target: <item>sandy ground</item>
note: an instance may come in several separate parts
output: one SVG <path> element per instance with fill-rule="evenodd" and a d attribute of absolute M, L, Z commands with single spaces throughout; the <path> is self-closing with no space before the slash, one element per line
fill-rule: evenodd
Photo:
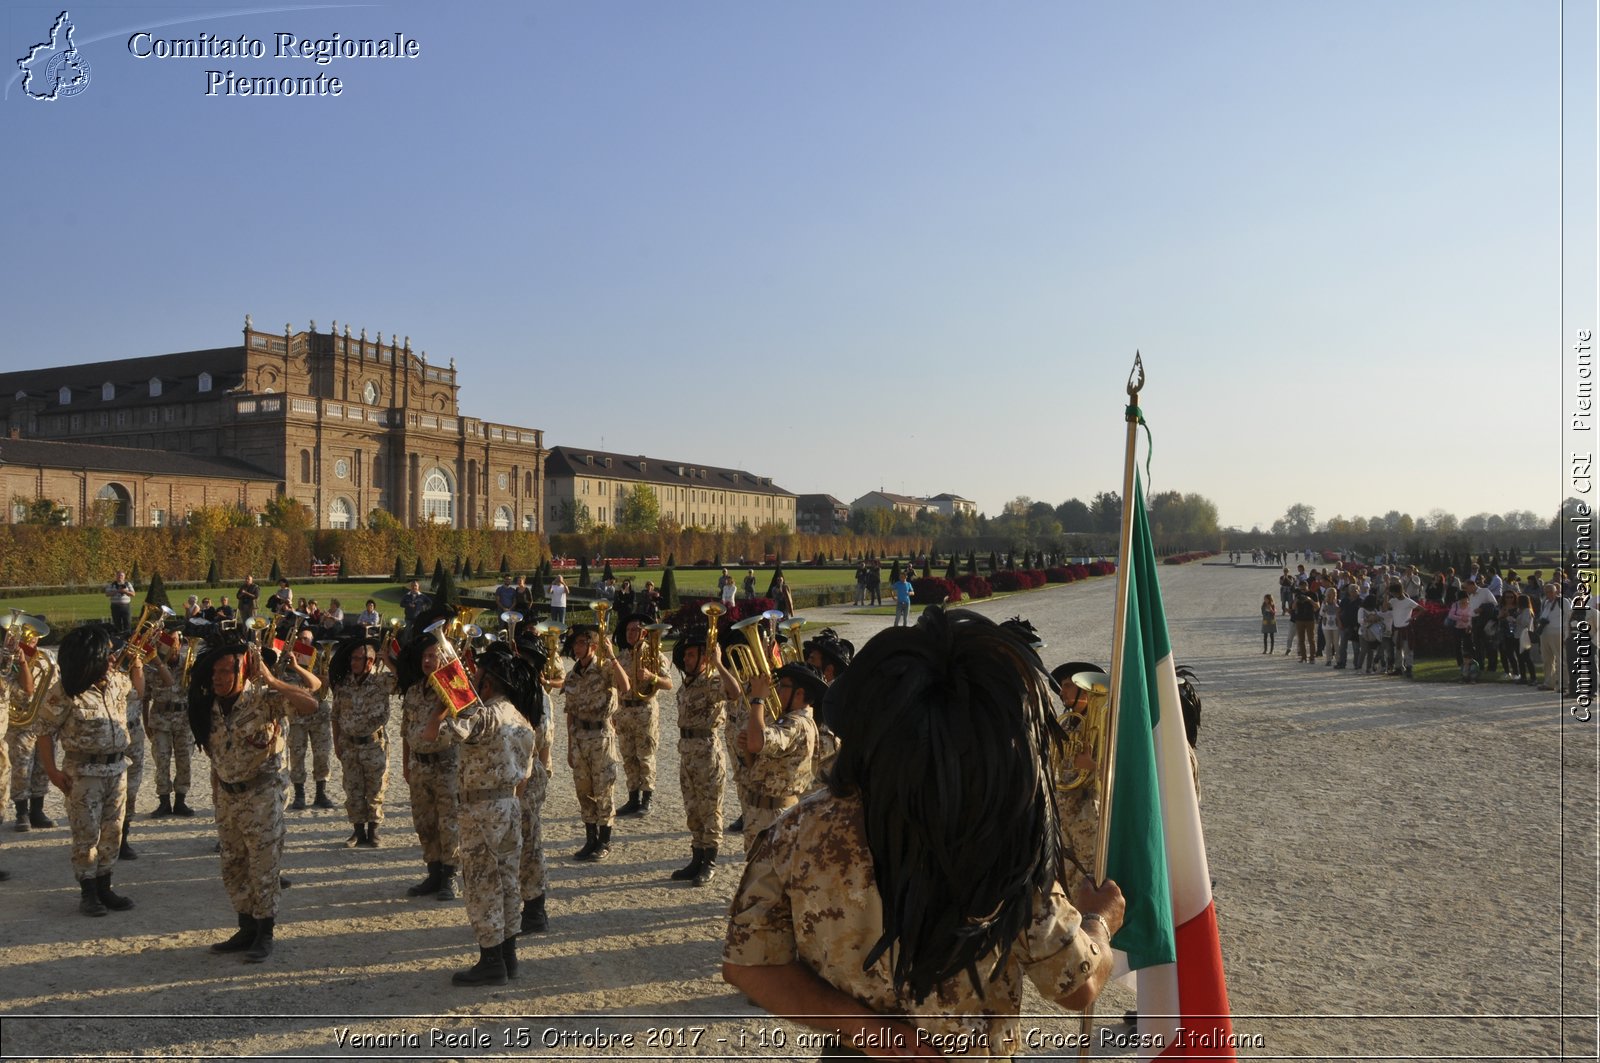
<path fill-rule="evenodd" d="M 1197 564 L 1161 569 L 1175 653 L 1202 676 L 1205 707 L 1200 749 L 1205 822 L 1236 1032 L 1261 1038 L 1241 1058 L 1594 1058 L 1596 999 L 1596 730 L 1570 720 L 1556 696 L 1492 682 L 1466 687 L 1363 676 L 1261 655 L 1255 606 L 1275 586 L 1272 571 Z M 284 868 L 296 884 L 284 895 L 275 955 L 262 966 L 207 952 L 234 924 L 220 881 L 203 786 L 197 818 L 152 820 L 154 766 L 147 766 L 134 840 L 141 859 L 117 867 L 116 886 L 138 902 L 134 911 L 91 920 L 77 913 L 64 828 L 18 834 L 0 826 L 0 863 L 13 877 L 0 887 L 1 1048 L 6 1058 L 261 1056 L 403 1058 L 816 1058 L 801 1029 L 753 1010 L 718 977 L 725 910 L 742 865 L 731 836 L 717 880 L 701 890 L 666 878 L 689 854 L 678 794 L 675 743 L 663 744 L 655 815 L 619 824 L 612 858 L 596 867 L 564 858 L 582 843 L 575 799 L 560 747 L 544 828 L 551 863 L 550 932 L 523 942 L 521 978 L 501 990 L 454 989 L 448 975 L 476 957 L 462 904 L 408 899 L 404 888 L 423 872 L 397 767 L 391 773 L 383 848 L 346 850 L 343 811 L 293 813 Z M 1108 658 L 1114 579 L 1100 579 L 978 606 L 996 619 L 1025 612 L 1047 639 L 1046 661 Z M 859 643 L 890 621 L 831 608 L 809 614 Z M 1077 1030 L 1077 1020 L 1029 996 L 1024 1025 L 1049 1037 Z M 1099 1022 L 1114 1039 L 1133 994 L 1114 985 L 1102 999 Z M 391 1043 L 360 1047 L 348 1035 L 388 1035 Z M 671 735 L 676 705 L 665 696 L 662 731 Z M 64 823 L 60 794 L 52 792 L 46 811 Z M 1112 1043 L 1095 1055 L 1131 1055 Z"/>

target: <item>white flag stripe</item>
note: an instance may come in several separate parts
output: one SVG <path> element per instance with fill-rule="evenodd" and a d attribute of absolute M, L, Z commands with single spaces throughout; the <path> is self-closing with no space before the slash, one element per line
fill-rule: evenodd
<path fill-rule="evenodd" d="M 1173 915 L 1174 929 L 1204 912 L 1212 900 L 1208 863 L 1205 848 L 1173 658 L 1169 655 L 1156 664 L 1160 714 L 1154 741 Z"/>

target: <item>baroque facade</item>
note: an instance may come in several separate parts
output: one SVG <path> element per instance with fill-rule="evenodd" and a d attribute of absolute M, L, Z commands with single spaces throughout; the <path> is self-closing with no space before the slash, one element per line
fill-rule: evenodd
<path fill-rule="evenodd" d="M 6 427 L 24 439 L 96 444 L 202 458 L 229 458 L 276 482 L 276 492 L 297 499 L 315 513 L 317 528 L 356 528 L 372 510 L 385 510 L 407 525 L 438 522 L 461 528 L 543 531 L 544 434 L 538 429 L 489 422 L 460 414 L 454 359 L 445 367 L 428 363 L 426 352 L 413 353 L 409 338 L 353 336 L 349 324 L 319 332 L 314 321 L 303 331 L 261 332 L 246 315 L 241 344 L 236 346 L 0 374 L 0 402 Z M 129 498 L 124 521 L 137 527 L 181 518 L 183 513 Z"/>
<path fill-rule="evenodd" d="M 571 524 L 573 512 L 585 507 L 594 526 L 614 527 L 619 523 L 618 512 L 631 493 L 644 487 L 654 493 L 660 516 L 675 521 L 681 527 L 725 531 L 779 524 L 792 531 L 796 526 L 796 495 L 773 485 L 770 477 L 760 477 L 748 471 L 558 445 L 549 452 L 545 489 L 548 531 L 557 532 L 576 530 Z"/>

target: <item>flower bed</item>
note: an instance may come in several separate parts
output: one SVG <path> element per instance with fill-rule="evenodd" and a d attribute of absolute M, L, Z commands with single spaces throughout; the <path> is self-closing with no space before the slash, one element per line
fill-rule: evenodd
<path fill-rule="evenodd" d="M 928 576 L 915 579 L 912 583 L 914 604 L 923 605 L 960 602 L 962 595 L 962 591 L 957 583 L 944 578 Z"/>
<path fill-rule="evenodd" d="M 955 582 L 957 586 L 968 598 L 975 599 L 987 598 L 992 595 L 993 590 L 989 580 L 982 576 L 975 574 L 963 574 L 957 578 Z"/>

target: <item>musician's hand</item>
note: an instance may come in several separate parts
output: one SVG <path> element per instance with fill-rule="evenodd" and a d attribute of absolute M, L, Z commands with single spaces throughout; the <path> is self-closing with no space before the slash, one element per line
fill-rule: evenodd
<path fill-rule="evenodd" d="M 258 647 L 252 646 L 249 652 L 249 673 L 252 678 L 266 683 L 272 677 Z M 286 646 L 283 652 L 290 652 L 290 648 Z"/>
<path fill-rule="evenodd" d="M 770 695 L 772 690 L 772 680 L 765 672 L 758 672 L 749 682 L 748 696 L 752 698 L 764 698 Z"/>
<path fill-rule="evenodd" d="M 577 762 L 575 749 L 571 743 L 569 738 L 569 742 L 567 750 L 566 759 L 569 769 L 575 771 Z"/>
<path fill-rule="evenodd" d="M 1073 899 L 1074 906 L 1083 914 L 1096 913 L 1106 921 L 1108 932 L 1113 935 L 1122 927 L 1125 913 L 1125 899 L 1120 889 L 1113 880 L 1108 879 L 1098 888 L 1086 879 L 1079 884 Z"/>
<path fill-rule="evenodd" d="M 72 779 L 62 771 L 56 768 L 56 770 L 46 772 L 50 782 L 56 786 L 64 795 L 70 796 L 72 788 Z"/>

